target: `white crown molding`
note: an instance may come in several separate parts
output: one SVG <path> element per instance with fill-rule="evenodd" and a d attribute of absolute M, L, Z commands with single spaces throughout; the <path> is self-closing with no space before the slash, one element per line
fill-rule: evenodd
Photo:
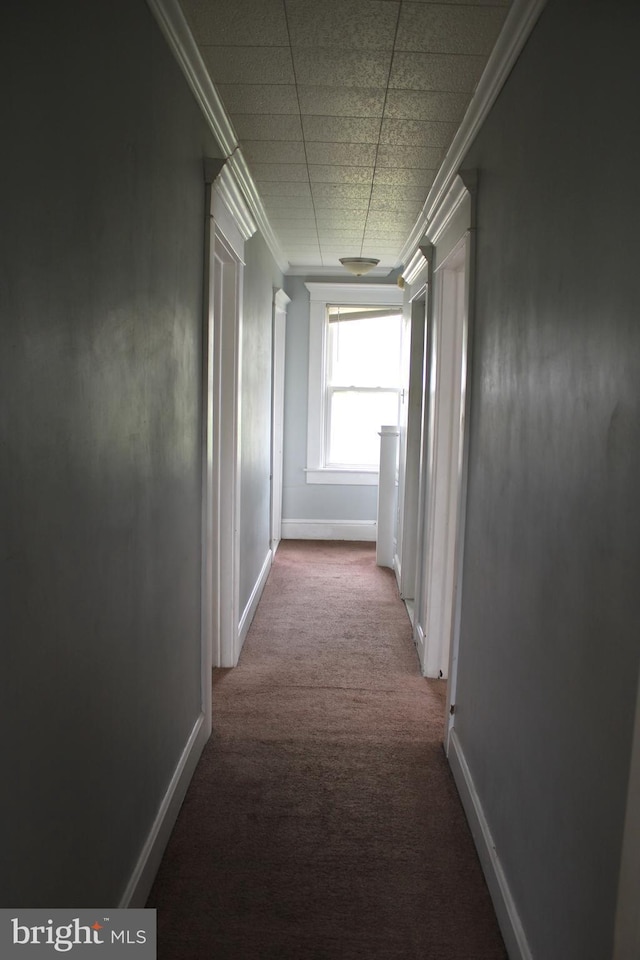
<path fill-rule="evenodd" d="M 147 0 L 148 5 L 179 65 L 196 99 L 215 138 L 228 161 L 227 165 L 237 181 L 235 194 L 242 193 L 257 224 L 280 270 L 285 273 L 289 265 L 270 224 L 252 177 L 239 147 L 237 135 L 204 63 L 178 0 Z"/>
<path fill-rule="evenodd" d="M 513 0 L 502 29 L 459 128 L 449 148 L 428 195 L 420 215 L 401 251 L 397 263 L 398 267 L 412 257 L 415 249 L 427 232 L 428 224 L 452 185 L 467 152 L 487 116 L 548 0 Z"/>
<path fill-rule="evenodd" d="M 423 244 L 418 247 L 402 274 L 403 279 L 407 284 L 411 285 L 422 272 L 432 256 L 432 244 Z"/>
<path fill-rule="evenodd" d="M 469 194 L 462 178 L 456 175 L 448 192 L 442 199 L 433 217 L 429 222 L 426 228 L 426 235 L 432 245 L 436 245 L 461 205 Z"/>
<path fill-rule="evenodd" d="M 287 272 L 287 276 L 299 276 L 308 277 L 313 276 L 338 278 L 347 275 L 343 268 L 336 266 L 320 266 L 307 264 L 303 265 L 290 266 Z M 394 269 L 392 265 L 388 264 L 387 265 L 374 268 L 367 273 L 365 283 L 373 277 L 383 278 L 388 276 Z M 337 278 L 335 282 L 340 282 Z"/>
<path fill-rule="evenodd" d="M 338 302 L 346 304 L 351 303 L 381 305 L 402 303 L 403 295 L 402 291 L 397 285 L 383 284 L 369 284 L 308 282 L 304 283 L 310 294 L 310 300 L 326 303 Z"/>

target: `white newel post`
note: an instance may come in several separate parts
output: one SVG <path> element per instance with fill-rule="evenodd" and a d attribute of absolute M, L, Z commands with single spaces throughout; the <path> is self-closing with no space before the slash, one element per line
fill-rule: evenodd
<path fill-rule="evenodd" d="M 380 460 L 378 494 L 377 519 L 376 562 L 379 566 L 393 567 L 395 514 L 396 508 L 396 478 L 399 431 L 396 425 L 383 425 L 379 434 L 380 438 Z"/>

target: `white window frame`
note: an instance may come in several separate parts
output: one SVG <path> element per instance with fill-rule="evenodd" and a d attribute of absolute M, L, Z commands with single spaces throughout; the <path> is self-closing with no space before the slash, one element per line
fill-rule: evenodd
<path fill-rule="evenodd" d="M 398 305 L 402 310 L 403 292 L 397 285 L 385 284 L 305 283 L 310 297 L 308 396 L 307 452 L 306 483 L 326 484 L 378 485 L 378 469 L 364 469 L 325 467 L 324 462 L 326 413 L 325 398 L 327 304 L 370 306 Z"/>

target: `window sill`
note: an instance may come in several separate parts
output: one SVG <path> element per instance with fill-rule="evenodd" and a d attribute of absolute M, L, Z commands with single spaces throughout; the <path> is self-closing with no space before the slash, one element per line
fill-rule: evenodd
<path fill-rule="evenodd" d="M 306 469 L 306 482 L 310 484 L 334 484 L 363 485 L 378 486 L 378 470 L 357 470 L 326 468 Z"/>

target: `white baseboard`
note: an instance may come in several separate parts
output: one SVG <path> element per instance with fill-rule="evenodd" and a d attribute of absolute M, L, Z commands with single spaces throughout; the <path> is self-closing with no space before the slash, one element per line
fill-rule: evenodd
<path fill-rule="evenodd" d="M 532 956 L 521 921 L 499 858 L 485 814 L 461 745 L 454 728 L 451 734 L 448 758 L 479 856 L 502 934 L 510 960 L 532 960 Z"/>
<path fill-rule="evenodd" d="M 273 561 L 273 554 L 271 549 L 269 549 L 264 561 L 259 575 L 255 584 L 248 602 L 241 616 L 238 631 L 238 643 L 237 648 L 240 652 L 254 616 L 271 568 Z"/>
<path fill-rule="evenodd" d="M 201 754 L 208 738 L 207 725 L 204 721 L 204 715 L 200 713 L 184 748 L 131 877 L 119 904 L 119 908 L 143 908 L 146 902 L 181 805 Z"/>
<path fill-rule="evenodd" d="M 282 519 L 282 539 L 318 539 L 329 540 L 376 541 L 376 521 L 312 520 L 286 520 Z"/>

